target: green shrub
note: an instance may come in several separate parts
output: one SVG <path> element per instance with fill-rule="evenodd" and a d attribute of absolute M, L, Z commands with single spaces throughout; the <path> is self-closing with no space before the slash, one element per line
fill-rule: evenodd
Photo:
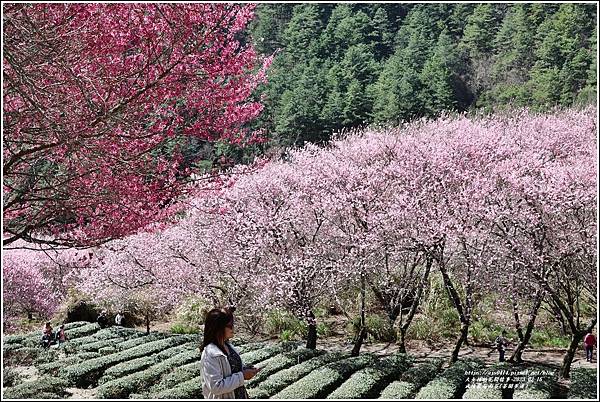
<path fill-rule="evenodd" d="M 383 342 L 392 342 L 396 340 L 396 334 L 389 320 L 385 317 L 375 314 L 371 314 L 366 316 L 365 324 L 367 329 L 367 333 L 373 340 Z M 352 337 L 356 337 L 360 329 L 360 316 L 355 316 L 348 324 L 346 330 Z"/>
<path fill-rule="evenodd" d="M 305 337 L 307 334 L 307 327 L 306 323 L 288 312 L 278 309 L 270 310 L 266 315 L 265 324 L 265 331 L 272 336 L 280 336 L 285 330 L 287 339 L 288 340 Z"/>
<path fill-rule="evenodd" d="M 577 368 L 572 370 L 571 375 L 571 382 L 568 397 L 570 399 L 597 399 L 597 391 L 596 387 L 597 381 L 597 369 Z"/>
<path fill-rule="evenodd" d="M 273 396 L 276 399 L 306 399 L 323 398 L 331 392 L 340 384 L 355 372 L 376 361 L 375 355 L 366 354 L 356 357 L 352 357 L 339 361 L 328 364 L 313 371 Z"/>
<path fill-rule="evenodd" d="M 200 359 L 200 352 L 196 347 L 195 349 L 178 354 L 167 359 L 144 370 L 133 373 L 115 380 L 104 383 L 97 388 L 97 397 L 100 399 L 112 399 L 125 398 L 135 391 L 138 392 L 146 390 L 155 383 L 160 380 L 161 376 L 171 371 L 175 368 Z"/>
<path fill-rule="evenodd" d="M 406 399 L 413 398 L 416 392 L 424 385 L 434 379 L 440 369 L 443 362 L 441 359 L 436 359 L 432 361 L 420 364 L 410 368 L 401 375 L 399 381 L 395 381 L 389 384 L 381 393 L 380 398 L 389 399 Z"/>
<path fill-rule="evenodd" d="M 176 337 L 172 337 L 144 344 L 109 355 L 96 358 L 71 366 L 67 367 L 60 372 L 60 376 L 68 380 L 70 384 L 76 385 L 82 388 L 94 384 L 107 368 L 122 362 L 145 356 L 179 345 L 186 340 Z"/>
<path fill-rule="evenodd" d="M 504 327 L 492 320 L 487 318 L 482 318 L 472 322 L 469 328 L 469 335 L 474 342 L 479 343 L 493 343 L 498 335 L 505 329 Z"/>
<path fill-rule="evenodd" d="M 482 366 L 482 364 L 476 361 L 468 360 L 463 360 L 455 363 L 447 369 L 441 374 L 430 382 L 418 392 L 415 399 L 453 399 L 457 397 L 467 378 L 466 371 Z"/>
<path fill-rule="evenodd" d="M 286 353 L 277 355 L 265 360 L 257 365 L 259 367 L 263 367 L 261 371 L 257 373 L 255 377 L 245 383 L 246 387 L 250 388 L 254 387 L 271 375 L 282 370 L 303 362 L 316 356 L 323 354 L 324 351 L 302 348 L 300 349 Z"/>
<path fill-rule="evenodd" d="M 13 387 L 20 384 L 22 382 L 23 378 L 21 374 L 14 369 L 11 368 L 7 368 L 3 370 L 3 387 Z"/>
<path fill-rule="evenodd" d="M 57 395 L 60 397 L 66 395 L 67 382 L 62 379 L 55 377 L 42 377 L 33 381 L 29 381 L 12 387 L 6 388 L 3 393 L 3 398 L 10 399 L 29 399 L 34 398 L 39 399 L 42 393 Z"/>
<path fill-rule="evenodd" d="M 176 312 L 176 323 L 199 329 L 204 324 L 204 320 L 207 313 L 212 308 L 212 304 L 197 296 L 191 296 L 183 301 Z"/>
<path fill-rule="evenodd" d="M 384 386 L 393 378 L 398 376 L 409 367 L 410 361 L 405 354 L 396 354 L 380 360 L 369 366 L 354 373 L 337 389 L 327 396 L 327 399 L 371 399 L 377 397 Z"/>
<path fill-rule="evenodd" d="M 318 322 L 317 325 L 317 333 L 318 337 L 326 338 L 329 337 L 333 335 L 333 330 L 331 327 L 331 325 L 325 322 Z"/>
<path fill-rule="evenodd" d="M 173 388 L 162 390 L 164 391 L 149 394 L 149 397 L 153 399 L 203 399 L 202 388 L 202 383 L 200 377 L 195 377 L 179 384 Z"/>
<path fill-rule="evenodd" d="M 545 328 L 543 329 L 536 329 L 532 334 L 529 344 L 534 347 L 549 347 L 564 348 L 568 348 L 570 343 L 570 338 L 567 336 L 561 336 L 560 334 L 556 333 Z"/>
<path fill-rule="evenodd" d="M 262 382 L 257 387 L 247 390 L 252 398 L 268 398 L 272 396 L 289 385 L 306 376 L 313 371 L 329 363 L 334 362 L 346 357 L 346 354 L 339 352 L 331 352 L 310 359 L 306 361 L 283 370 L 272 375 Z"/>
<path fill-rule="evenodd" d="M 171 326 L 170 332 L 176 334 L 199 334 L 200 332 L 200 327 L 198 327 L 194 325 L 190 325 L 182 323 L 176 323 Z"/>

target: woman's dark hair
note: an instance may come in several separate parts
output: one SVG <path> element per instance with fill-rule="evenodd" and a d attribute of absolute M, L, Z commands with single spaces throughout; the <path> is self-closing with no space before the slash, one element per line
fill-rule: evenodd
<path fill-rule="evenodd" d="M 233 321 L 233 312 L 228 308 L 214 308 L 207 313 L 205 318 L 204 327 L 203 344 L 202 342 L 201 351 L 208 345 L 212 343 L 219 347 L 224 353 L 228 354 L 224 349 L 225 327 Z"/>

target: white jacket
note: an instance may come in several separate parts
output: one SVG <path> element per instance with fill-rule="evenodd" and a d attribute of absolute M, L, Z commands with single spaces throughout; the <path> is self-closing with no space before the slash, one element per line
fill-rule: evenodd
<path fill-rule="evenodd" d="M 244 384 L 243 372 L 231 373 L 231 368 L 226 355 L 214 344 L 211 343 L 205 347 L 202 353 L 201 360 L 202 369 L 201 374 L 203 393 L 204 399 L 235 399 L 234 390 Z M 230 348 L 235 350 L 231 344 L 228 344 Z"/>

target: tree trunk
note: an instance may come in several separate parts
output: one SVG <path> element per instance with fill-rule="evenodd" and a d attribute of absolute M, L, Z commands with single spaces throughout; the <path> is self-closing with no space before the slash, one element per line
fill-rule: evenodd
<path fill-rule="evenodd" d="M 461 328 L 460 335 L 453 350 L 450 362 L 453 363 L 457 361 L 458 359 L 459 352 L 462 345 L 466 340 L 468 335 L 469 323 L 465 322 L 461 323 Z"/>
<path fill-rule="evenodd" d="M 150 334 L 150 317 L 147 313 L 145 317 L 146 327 L 146 334 Z"/>
<path fill-rule="evenodd" d="M 317 337 L 316 320 L 313 312 L 310 310 L 307 317 L 308 331 L 306 348 L 314 350 L 316 349 Z"/>
<path fill-rule="evenodd" d="M 365 307 L 366 291 L 366 287 L 364 275 L 361 274 L 360 302 L 360 325 L 359 330 L 350 356 L 359 356 L 360 349 L 367 334 L 366 328 L 365 315 Z"/>
<path fill-rule="evenodd" d="M 579 344 L 582 340 L 585 334 L 583 331 L 579 331 L 574 333 L 571 338 L 571 342 L 563 359 L 563 363 L 560 372 L 560 377 L 567 379 L 570 377 L 570 368 Z"/>
<path fill-rule="evenodd" d="M 28 311 L 27 313 L 27 317 L 29 321 L 32 321 L 33 320 L 33 316 L 32 312 Z"/>
<path fill-rule="evenodd" d="M 571 342 L 563 359 L 563 364 L 560 370 L 560 377 L 566 379 L 570 379 L 570 370 L 577 348 L 579 344 L 587 333 L 592 331 L 597 322 L 597 318 L 593 318 L 584 331 L 574 331 L 571 340 Z"/>
<path fill-rule="evenodd" d="M 524 334 L 521 328 L 518 318 L 518 312 L 515 304 L 515 316 L 519 341 L 518 345 L 509 359 L 509 362 L 513 362 L 522 363 L 522 354 L 525 348 L 528 344 L 531 338 L 532 332 L 535 326 L 536 317 L 542 301 L 544 297 L 544 292 L 538 291 L 535 297 L 534 304 L 531 309 L 528 322 Z"/>
<path fill-rule="evenodd" d="M 427 283 L 433 261 L 429 256 L 426 261 L 426 267 L 418 287 L 415 297 L 414 297 L 408 314 L 405 322 L 402 322 L 402 318 L 401 316 L 400 329 L 400 336 L 401 336 L 399 348 L 399 353 L 406 353 L 405 340 L 408 329 L 416 313 L 418 307 L 420 303 L 425 285 Z"/>
<path fill-rule="evenodd" d="M 406 353 L 405 340 L 406 335 L 406 331 L 402 325 L 400 328 L 400 337 L 398 345 L 399 349 L 398 348 L 398 353 Z"/>

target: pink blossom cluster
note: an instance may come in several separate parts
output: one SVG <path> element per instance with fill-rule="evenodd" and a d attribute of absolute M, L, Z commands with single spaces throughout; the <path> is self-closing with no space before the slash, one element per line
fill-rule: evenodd
<path fill-rule="evenodd" d="M 221 139 L 234 143 L 260 141 L 258 134 L 250 132 L 245 125 L 260 113 L 263 105 L 251 99 L 252 91 L 265 80 L 271 57 L 261 61 L 251 45 L 240 42 L 239 35 L 253 17 L 254 5 L 220 4 L 52 4 L 8 4 L 4 9 L 3 110 L 4 244 L 21 239 L 38 242 L 50 235 L 55 243 L 70 246 L 89 246 L 134 233 L 151 223 L 164 221 L 180 210 L 175 201 L 188 190 L 182 177 L 189 177 L 189 168 L 183 166 L 181 143 L 189 136 L 210 141 Z"/>
<path fill-rule="evenodd" d="M 57 250 L 45 249 L 37 245 L 19 241 L 12 244 L 17 248 L 3 250 L 2 267 L 3 320 L 5 330 L 12 327 L 16 320 L 25 318 L 29 316 L 37 319 L 41 318 L 46 319 L 52 316 L 66 296 L 68 289 L 76 284 L 79 271 L 89 265 L 94 253 L 89 250 Z"/>
<path fill-rule="evenodd" d="M 187 294 L 201 295 L 218 303 L 281 306 L 310 321 L 312 310 L 321 302 L 333 302 L 343 292 L 354 291 L 364 278 L 370 289 L 391 304 L 416 295 L 415 283 L 427 280 L 427 260 L 444 275 L 456 291 L 456 305 L 461 311 L 461 321 L 468 326 L 478 300 L 490 291 L 507 302 L 531 303 L 534 294 L 568 280 L 577 284 L 574 294 L 582 300 L 594 299 L 596 283 L 597 175 L 595 107 L 536 115 L 524 110 L 509 116 L 446 116 L 434 121 L 419 121 L 402 126 L 343 133 L 325 147 L 310 146 L 290 151 L 284 159 L 234 169 L 223 181 L 192 200 L 179 224 L 158 233 L 141 234 L 108 244 L 101 253 L 103 264 L 92 267 L 84 276 L 87 289 L 116 300 L 141 288 L 153 295 L 158 305 L 173 306 Z"/>

